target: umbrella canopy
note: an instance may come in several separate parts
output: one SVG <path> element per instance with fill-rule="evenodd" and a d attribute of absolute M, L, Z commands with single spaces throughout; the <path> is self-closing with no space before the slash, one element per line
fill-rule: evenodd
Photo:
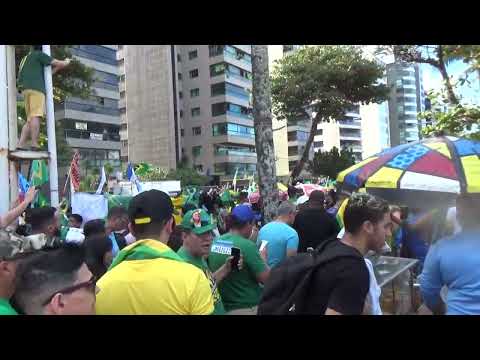
<path fill-rule="evenodd" d="M 464 193 L 480 193 L 480 142 L 447 136 L 427 139 L 390 148 L 359 163 L 341 172 L 337 177 L 337 181 L 343 189 L 351 191 L 365 186 L 368 192 L 385 198 L 390 201 L 418 207 L 430 207 L 447 202 L 453 202 L 457 194 Z"/>

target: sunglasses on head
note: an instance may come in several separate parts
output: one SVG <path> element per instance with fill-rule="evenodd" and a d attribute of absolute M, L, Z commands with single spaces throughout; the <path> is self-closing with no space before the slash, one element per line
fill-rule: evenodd
<path fill-rule="evenodd" d="M 56 294 L 67 294 L 72 293 L 80 289 L 85 288 L 89 289 L 90 291 L 95 292 L 97 279 L 94 275 L 89 280 L 63 289 L 57 291 L 47 298 L 47 299 L 42 305 L 44 306 L 48 304 Z"/>

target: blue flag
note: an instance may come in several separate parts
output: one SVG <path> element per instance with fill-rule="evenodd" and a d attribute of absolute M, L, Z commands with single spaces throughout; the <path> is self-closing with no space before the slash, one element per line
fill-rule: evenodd
<path fill-rule="evenodd" d="M 30 187 L 30 185 L 26 178 L 19 172 L 18 173 L 18 188 L 20 193 L 25 194 L 26 194 Z"/>
<path fill-rule="evenodd" d="M 127 169 L 127 177 L 130 182 L 135 183 L 138 192 L 140 192 L 142 191 L 142 187 L 140 182 L 137 177 L 133 168 L 131 164 L 129 162 Z"/>

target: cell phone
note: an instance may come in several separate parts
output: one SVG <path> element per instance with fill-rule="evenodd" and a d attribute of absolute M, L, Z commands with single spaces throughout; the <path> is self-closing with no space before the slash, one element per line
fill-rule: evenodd
<path fill-rule="evenodd" d="M 240 258 L 240 249 L 236 247 L 232 247 L 231 250 L 231 256 L 233 256 L 233 260 L 232 258 L 231 263 L 232 270 L 237 271 L 239 270 L 238 265 Z"/>
<path fill-rule="evenodd" d="M 262 252 L 264 248 L 265 248 L 268 243 L 268 241 L 264 240 L 262 240 L 259 248 L 259 252 Z"/>

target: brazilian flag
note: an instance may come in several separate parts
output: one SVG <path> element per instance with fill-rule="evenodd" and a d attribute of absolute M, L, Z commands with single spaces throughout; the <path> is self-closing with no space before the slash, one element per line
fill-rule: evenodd
<path fill-rule="evenodd" d="M 30 182 L 31 186 L 41 186 L 45 184 L 49 181 L 49 177 L 48 168 L 46 164 L 45 160 L 33 160 L 32 164 L 31 175 L 31 180 Z"/>

